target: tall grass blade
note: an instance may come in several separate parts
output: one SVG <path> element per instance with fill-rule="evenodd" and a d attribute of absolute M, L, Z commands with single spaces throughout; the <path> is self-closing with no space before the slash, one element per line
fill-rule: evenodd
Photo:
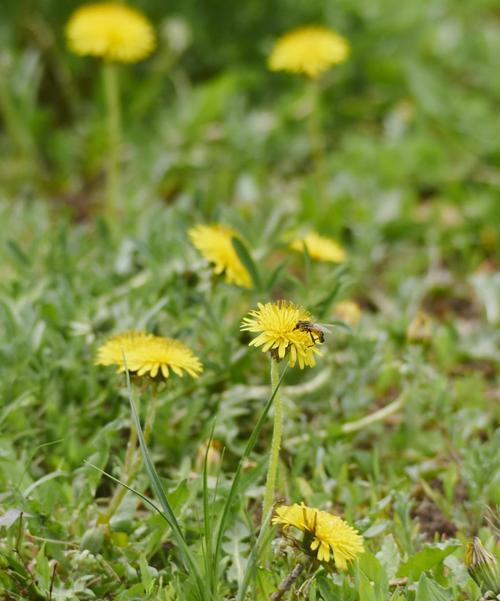
<path fill-rule="evenodd" d="M 249 273 L 251 277 L 255 290 L 262 290 L 262 281 L 256 264 L 250 254 L 245 244 L 237 237 L 232 237 L 232 245 L 238 256 Z"/>
<path fill-rule="evenodd" d="M 214 557 L 214 564 L 218 570 L 221 546 L 223 537 L 230 508 L 237 493 L 240 480 L 242 467 L 245 461 L 250 454 L 254 447 L 260 432 L 271 407 L 274 399 L 283 381 L 288 366 L 285 366 L 277 385 L 266 404 L 247 442 L 246 446 L 238 464 L 228 496 L 219 522 Z"/>
<path fill-rule="evenodd" d="M 145 441 L 139 417 L 133 400 L 129 370 L 126 368 L 126 374 L 127 388 L 132 415 L 144 461 L 149 480 L 152 488 L 160 504 L 165 517 L 171 528 L 174 537 L 178 546 L 187 571 L 192 573 L 195 579 L 197 585 L 200 601 L 206 599 L 206 588 L 194 558 L 187 544 L 181 529 L 164 491 L 159 477 L 153 463 Z M 124 363 L 126 367 L 126 357 L 123 355 Z"/>
<path fill-rule="evenodd" d="M 205 450 L 203 466 L 203 486 L 202 490 L 203 502 L 204 530 L 205 540 L 204 556 L 205 560 L 205 572 L 206 576 L 209 581 L 209 589 L 214 595 L 216 584 L 216 571 L 215 567 L 212 563 L 213 535 L 212 528 L 212 514 L 210 509 L 210 505 L 208 481 L 208 456 L 211 448 L 215 426 L 215 420 L 211 429 L 209 440 Z"/>
<path fill-rule="evenodd" d="M 273 508 L 271 508 L 265 517 L 258 537 L 253 547 L 247 563 L 243 579 L 239 588 L 235 601 L 244 601 L 245 597 L 250 581 L 251 576 L 254 574 L 257 561 L 260 556 L 261 549 L 264 547 L 272 533 L 272 530 L 267 527 L 273 512 Z"/>

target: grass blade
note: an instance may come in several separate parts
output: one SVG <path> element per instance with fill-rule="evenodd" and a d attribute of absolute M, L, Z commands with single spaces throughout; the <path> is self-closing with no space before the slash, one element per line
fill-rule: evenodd
<path fill-rule="evenodd" d="M 204 553 L 205 557 L 205 571 L 209 584 L 209 588 L 212 593 L 215 591 L 215 584 L 217 579 L 215 578 L 216 572 L 212 563 L 212 546 L 213 541 L 212 524 L 212 516 L 210 508 L 208 481 L 208 457 L 212 444 L 215 427 L 215 420 L 211 429 L 207 445 L 205 450 L 203 466 L 203 485 L 202 489 L 204 525 L 205 545 Z"/>
<path fill-rule="evenodd" d="M 237 493 L 243 464 L 255 446 L 256 441 L 271 407 L 274 399 L 283 381 L 288 366 L 285 366 L 277 385 L 273 391 L 252 432 L 238 464 L 233 480 L 220 520 L 217 533 L 217 537 L 214 556 L 214 565 L 218 567 L 222 540 L 230 508 Z"/>
<path fill-rule="evenodd" d="M 262 283 L 259 271 L 256 264 L 250 254 L 245 244 L 237 237 L 233 237 L 232 240 L 233 247 L 237 254 L 240 259 L 250 275 L 255 289 L 258 290 L 262 290 Z"/>
<path fill-rule="evenodd" d="M 260 552 L 271 535 L 272 530 L 267 527 L 271 519 L 273 508 L 271 508 L 265 518 L 258 537 L 254 545 L 250 554 L 243 579 L 238 591 L 235 601 L 244 601 L 246 592 L 250 583 L 250 579 L 255 569 L 256 563 L 260 555 Z"/>
<path fill-rule="evenodd" d="M 127 388 L 132 415 L 137 432 L 138 438 L 150 484 L 161 506 L 165 518 L 171 527 L 173 535 L 180 550 L 182 558 L 188 573 L 190 572 L 194 575 L 196 582 L 200 599 L 201 600 L 205 599 L 205 594 L 206 588 L 195 561 L 164 491 L 159 477 L 153 463 L 145 441 L 139 417 L 133 399 L 129 372 L 127 368 L 126 373 Z M 123 356 L 124 363 L 126 367 L 126 358 Z"/>

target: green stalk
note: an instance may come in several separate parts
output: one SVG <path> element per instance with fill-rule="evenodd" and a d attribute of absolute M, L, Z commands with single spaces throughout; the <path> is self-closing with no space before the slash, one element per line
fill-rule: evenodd
<path fill-rule="evenodd" d="M 271 390 L 277 390 L 274 400 L 274 414 L 273 431 L 270 457 L 267 475 L 266 482 L 262 513 L 262 520 L 267 515 L 273 506 L 275 486 L 279 462 L 279 454 L 281 445 L 283 416 L 281 396 L 281 391 L 277 389 L 279 381 L 279 372 L 277 360 L 271 358 Z"/>
<path fill-rule="evenodd" d="M 0 64 L 0 113 L 2 117 L 7 131 L 12 141 L 24 158 L 36 160 L 33 140 L 30 135 L 28 128 L 23 125 L 26 121 L 20 113 L 12 96 L 8 87 L 8 75 L 7 70 Z"/>
<path fill-rule="evenodd" d="M 324 170 L 325 156 L 323 132 L 321 124 L 320 103 L 320 85 L 318 79 L 311 79 L 309 85 L 311 100 L 311 108 L 308 121 L 309 136 L 311 152 L 311 156 L 320 197 L 324 195 Z"/>
<path fill-rule="evenodd" d="M 230 511 L 232 509 L 234 500 L 238 492 L 244 463 L 249 456 L 255 446 L 258 437 L 277 394 L 286 372 L 287 367 L 286 365 L 276 386 L 271 392 L 271 394 L 247 442 L 242 455 L 238 463 L 228 495 L 224 504 L 220 519 L 218 524 L 213 563 L 218 571 L 221 565 L 220 556 L 223 538 L 225 532 Z M 264 521 L 267 516 L 263 516 Z"/>
<path fill-rule="evenodd" d="M 122 475 L 120 479 L 128 486 L 131 486 L 143 463 L 141 454 L 134 463 L 137 445 L 137 430 L 131 423 L 131 428 Z M 151 435 L 156 413 L 156 398 L 154 397 L 148 402 L 144 431 L 144 438 L 147 445 Z M 120 506 L 127 491 L 127 488 L 120 486 L 115 492 L 112 498 L 106 513 L 106 522 L 108 523 Z"/>
<path fill-rule="evenodd" d="M 115 216 L 118 204 L 120 191 L 120 164 L 119 166 L 121 143 L 121 115 L 119 93 L 119 87 L 117 66 L 110 61 L 103 62 L 103 74 L 107 114 L 108 156 L 106 200 L 106 208 L 109 215 Z"/>

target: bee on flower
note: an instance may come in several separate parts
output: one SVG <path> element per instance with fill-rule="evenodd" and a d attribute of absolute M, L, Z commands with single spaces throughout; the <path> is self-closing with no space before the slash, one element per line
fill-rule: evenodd
<path fill-rule="evenodd" d="M 280 361 L 287 357 L 291 368 L 298 362 L 300 368 L 316 366 L 315 355 L 322 355 L 317 346 L 325 337 L 322 331 L 318 334 L 317 324 L 312 321 L 310 313 L 300 306 L 285 300 L 280 300 L 276 302 L 258 303 L 258 309 L 250 311 L 249 315 L 242 320 L 241 330 L 259 334 L 249 342 L 250 346 L 261 347 L 263 352 L 270 352 L 273 360 Z"/>

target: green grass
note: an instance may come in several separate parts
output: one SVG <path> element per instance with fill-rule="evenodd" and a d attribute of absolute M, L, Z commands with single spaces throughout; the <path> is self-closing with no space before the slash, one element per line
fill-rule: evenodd
<path fill-rule="evenodd" d="M 6 3 L 8 18 L 1 24 L 0 245 L 0 599 L 267 600 L 297 563 L 277 529 L 260 529 L 262 500 L 272 431 L 269 361 L 239 330 L 241 319 L 259 302 L 285 297 L 305 306 L 322 322 L 333 322 L 339 300 L 355 300 L 362 307 L 362 320 L 350 331 L 334 327 L 315 369 L 288 369 L 281 384 L 285 421 L 276 499 L 304 503 L 340 514 L 363 534 L 367 551 L 345 574 L 319 567 L 307 585 L 305 574 L 295 584 L 309 601 L 405 601 L 480 600 L 481 592 L 464 567 L 464 545 L 476 535 L 493 554 L 498 548 L 499 471 L 498 380 L 500 304 L 498 202 L 500 151 L 497 110 L 500 93 L 497 74 L 500 22 L 494 1 L 349 2 L 301 7 L 279 0 L 275 17 L 263 20 L 269 5 L 252 0 L 238 17 L 213 5 L 179 7 L 169 25 L 191 34 L 179 51 L 160 40 L 160 50 L 143 64 L 120 69 L 124 130 L 121 204 L 114 219 L 104 214 L 106 139 L 103 90 L 97 62 L 68 55 L 60 30 L 72 9 L 52 0 L 39 7 Z M 153 394 L 159 404 L 145 464 L 132 485 L 147 501 L 130 491 L 108 526 L 102 518 L 118 484 L 102 472 L 120 479 L 133 416 L 125 377 L 94 364 L 96 349 L 110 333 L 136 327 L 183 340 L 201 358 L 205 368 L 199 380 L 172 378 L 157 387 L 132 382 L 132 399 L 143 417 Z M 325 140 L 324 187 L 320 189 L 311 158 L 307 127 L 308 93 L 300 78 L 266 72 L 265 56 L 274 38 L 286 28 L 312 20 L 336 27 L 352 42 L 352 58 L 325 77 L 320 116 Z M 241 289 L 215 277 L 188 240 L 188 228 L 206 222 L 228 223 L 245 235 L 237 252 L 252 272 L 253 289 Z M 349 254 L 343 267 L 317 262 L 287 249 L 287 239 L 305 226 L 339 239 Z M 431 337 L 414 342 L 406 334 L 419 309 L 431 316 Z M 140 4 L 151 17 L 172 18 L 159 2 Z M 383 420 L 359 421 L 399 400 Z M 218 441 L 214 464 L 206 444 Z"/>

